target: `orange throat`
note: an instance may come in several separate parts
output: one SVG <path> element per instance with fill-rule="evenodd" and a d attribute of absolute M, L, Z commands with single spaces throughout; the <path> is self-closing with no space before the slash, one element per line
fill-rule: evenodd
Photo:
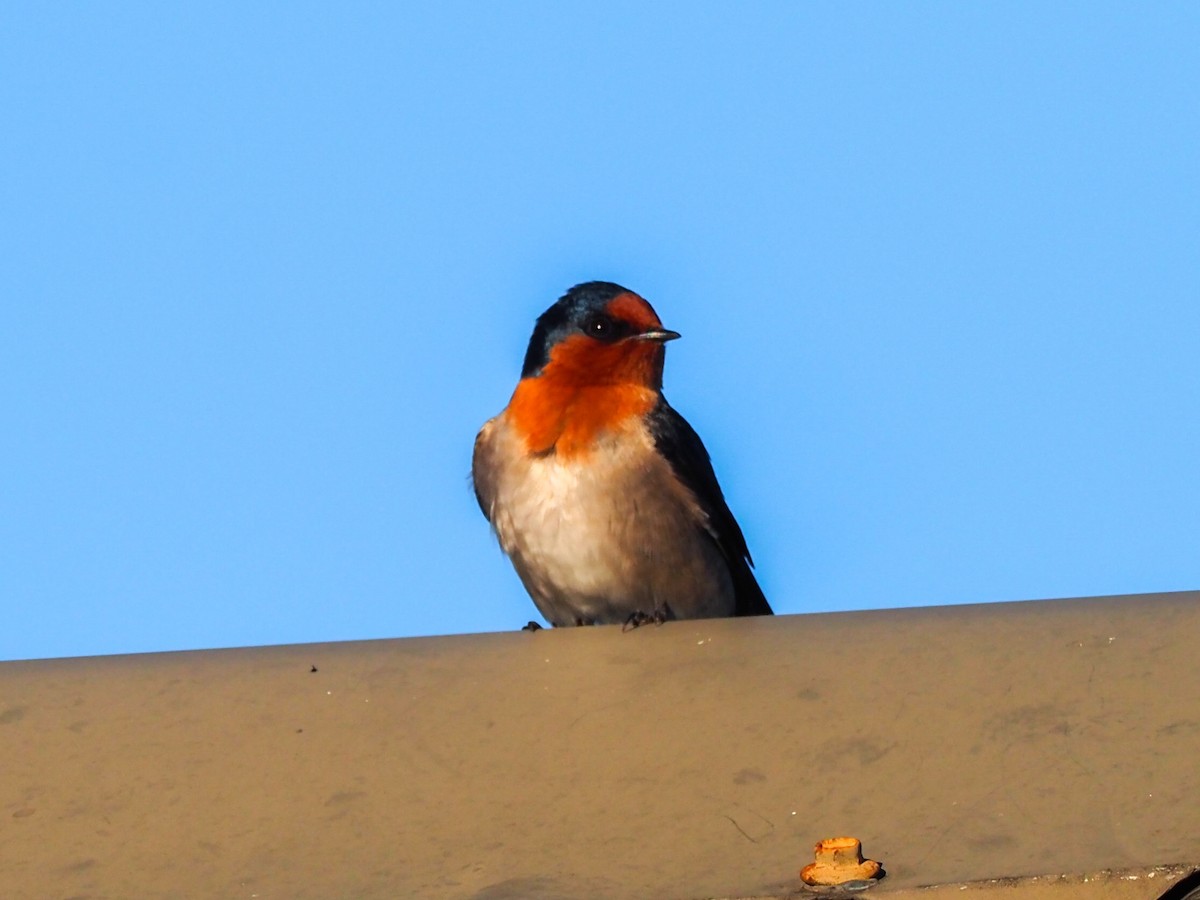
<path fill-rule="evenodd" d="M 581 337 L 568 339 L 552 352 L 550 361 L 538 376 L 520 380 L 507 409 L 507 417 L 523 438 L 527 453 L 542 455 L 552 452 L 564 458 L 587 454 L 605 434 L 616 433 L 631 426 L 655 406 L 660 385 L 663 355 L 661 345 L 648 343 L 602 346 Z"/>
<path fill-rule="evenodd" d="M 655 404 L 657 392 L 636 384 L 571 386 L 541 377 L 521 380 L 507 408 L 507 417 L 521 435 L 528 453 L 540 455 L 552 452 L 565 458 L 586 454 L 603 435 L 619 432 L 649 412 Z"/>

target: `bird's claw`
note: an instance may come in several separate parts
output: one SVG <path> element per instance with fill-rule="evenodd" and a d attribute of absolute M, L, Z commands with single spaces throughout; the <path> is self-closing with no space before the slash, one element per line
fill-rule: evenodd
<path fill-rule="evenodd" d="M 640 610 L 635 611 L 629 615 L 622 627 L 623 632 L 631 631 L 647 624 L 662 625 L 668 618 L 668 612 L 664 609 L 656 609 L 652 614 L 648 614 Z"/>

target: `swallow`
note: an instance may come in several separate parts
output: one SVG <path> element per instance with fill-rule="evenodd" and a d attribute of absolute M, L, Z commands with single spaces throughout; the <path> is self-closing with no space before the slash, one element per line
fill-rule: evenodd
<path fill-rule="evenodd" d="M 681 335 L 665 328 L 649 302 L 618 284 L 596 281 L 574 286 L 538 318 L 524 358 L 520 379 L 506 408 L 483 425 L 474 443 L 472 479 L 478 503 L 541 615 L 555 626 L 660 623 L 667 620 L 772 614 L 771 608 L 755 578 L 745 538 L 725 500 L 706 449 L 696 432 L 662 395 L 665 344 Z"/>

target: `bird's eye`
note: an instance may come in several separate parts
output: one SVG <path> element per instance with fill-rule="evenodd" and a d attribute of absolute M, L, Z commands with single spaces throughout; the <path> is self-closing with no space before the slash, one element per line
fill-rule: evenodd
<path fill-rule="evenodd" d="M 608 316 L 598 313 L 587 320 L 584 327 L 585 334 L 602 341 L 611 341 L 621 336 L 616 322 Z"/>

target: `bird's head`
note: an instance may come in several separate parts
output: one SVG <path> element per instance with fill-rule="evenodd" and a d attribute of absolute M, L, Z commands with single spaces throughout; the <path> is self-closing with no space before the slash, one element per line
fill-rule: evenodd
<path fill-rule="evenodd" d="M 635 293 L 617 284 L 597 281 L 576 285 L 538 318 L 525 356 L 522 379 L 549 376 L 573 381 L 578 384 L 612 384 L 633 383 L 656 389 L 661 389 L 665 351 L 662 344 L 681 336 L 676 332 L 664 329 L 657 315 L 648 302 Z"/>

